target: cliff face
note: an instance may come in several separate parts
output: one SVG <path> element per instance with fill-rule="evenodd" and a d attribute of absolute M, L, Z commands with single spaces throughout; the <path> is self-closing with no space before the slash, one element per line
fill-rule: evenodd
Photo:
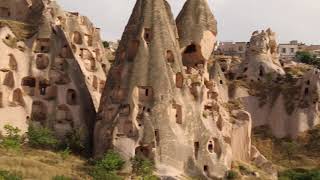
<path fill-rule="evenodd" d="M 164 0 L 138 0 L 123 34 L 116 55 L 115 63 L 111 68 L 108 75 L 106 88 L 102 97 L 98 119 L 96 123 L 94 135 L 95 149 L 95 155 L 100 156 L 108 149 L 112 148 L 120 152 L 128 162 L 127 171 L 130 171 L 129 160 L 135 156 L 144 156 L 155 161 L 159 175 L 164 176 L 199 175 L 206 177 L 222 177 L 229 168 L 233 159 L 242 160 L 249 160 L 251 146 L 250 139 L 251 119 L 249 114 L 241 109 L 233 108 L 227 109 L 222 105 L 226 104 L 220 94 L 226 93 L 216 84 L 222 84 L 227 82 L 221 82 L 222 77 L 215 79 L 210 79 L 207 69 L 207 61 L 213 50 L 216 32 L 215 20 L 209 9 L 207 1 L 187 1 L 177 21 L 178 31 L 175 25 L 169 5 Z M 180 44 L 177 40 L 179 32 L 180 38 Z M 196 10 L 190 14 L 190 9 Z"/>
<path fill-rule="evenodd" d="M 289 136 L 295 138 L 301 133 L 314 127 L 319 124 L 319 120 L 318 116 L 319 112 L 318 106 L 319 102 L 319 95 L 318 91 L 319 85 L 319 71 L 313 67 L 304 64 L 287 62 L 280 64 L 279 57 L 276 47 L 275 34 L 269 29 L 260 33 L 254 32 L 248 46 L 247 55 L 246 59 L 240 64 L 237 70 L 234 70 L 236 79 L 230 82 L 229 90 L 229 94 L 232 99 L 236 99 L 240 98 L 243 102 L 246 110 L 249 111 L 252 117 L 254 127 L 266 125 L 270 127 L 274 135 L 280 138 Z"/>
<path fill-rule="evenodd" d="M 5 124 L 9 124 L 19 127 L 24 133 L 30 124 L 41 125 L 53 129 L 57 136 L 63 140 L 65 135 L 69 133 L 78 133 L 83 143 L 90 144 L 95 116 L 95 111 L 94 104 L 99 104 L 101 93 L 105 83 L 105 73 L 103 69 L 103 65 L 106 61 L 104 54 L 104 49 L 99 36 L 99 32 L 90 22 L 87 18 L 80 16 L 76 13 L 66 13 L 53 1 L 7 1 L 5 0 L 0 3 L 1 9 L 6 9 L 7 13 L 2 12 L 0 22 L 0 33 L 1 39 L 0 43 L 1 51 L 0 56 L 2 60 L 0 65 L 1 71 L 1 104 L 0 113 L 2 117 L 0 124 L 1 129 Z M 34 20 L 40 20 L 31 24 L 28 18 L 32 15 Z M 108 71 L 108 64 L 105 64 L 105 71 Z M 15 11 L 23 11 L 22 14 Z"/>

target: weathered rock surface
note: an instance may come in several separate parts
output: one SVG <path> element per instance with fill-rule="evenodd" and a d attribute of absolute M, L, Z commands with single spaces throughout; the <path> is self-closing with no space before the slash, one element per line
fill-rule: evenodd
<path fill-rule="evenodd" d="M 16 126 L 25 132 L 30 124 L 42 125 L 53 129 L 57 136 L 63 139 L 67 133 L 79 133 L 82 141 L 90 145 L 95 115 L 95 105 L 99 104 L 101 93 L 106 80 L 103 63 L 107 72 L 109 65 L 104 54 L 104 50 L 98 31 L 86 17 L 80 16 L 76 13 L 66 13 L 53 1 L 47 1 L 35 0 L 31 1 L 17 0 L 1 0 L 0 5 L 1 9 L 0 18 L 0 55 L 1 61 L 0 66 L 1 88 L 0 129 L 6 124 Z M 31 23 L 30 20 L 39 20 Z"/>
<path fill-rule="evenodd" d="M 230 82 L 233 87 L 229 86 L 229 96 L 234 99 L 241 98 L 246 110 L 251 114 L 254 127 L 265 125 L 269 126 L 275 136 L 280 138 L 285 137 L 297 137 L 300 133 L 310 129 L 319 124 L 319 120 L 318 116 L 319 112 L 319 71 L 313 67 L 298 63 L 293 63 L 287 62 L 280 65 L 278 53 L 275 50 L 276 41 L 274 41 L 274 33 L 269 30 L 260 33 L 254 32 L 248 47 L 247 58 L 239 65 L 239 69 L 236 77 L 237 79 Z"/>
<path fill-rule="evenodd" d="M 164 0 L 138 0 L 124 32 L 117 51 L 115 61 L 109 72 L 105 91 L 102 97 L 100 109 L 94 132 L 95 155 L 100 156 L 108 149 L 113 148 L 122 154 L 128 162 L 127 171 L 130 171 L 129 160 L 133 157 L 142 155 L 155 161 L 157 169 L 157 173 L 161 176 L 179 177 L 183 175 L 202 176 L 208 178 L 223 177 L 226 171 L 230 168 L 232 160 L 250 160 L 251 137 L 251 118 L 247 112 L 235 109 L 233 113 L 223 106 L 225 102 L 220 95 L 228 91 L 219 88 L 220 80 L 211 79 L 207 70 L 207 61 L 211 54 L 215 43 L 216 29 L 215 20 L 209 9 L 207 1 L 200 1 L 188 0 L 177 20 L 178 30 L 175 25 L 169 5 Z M 177 41 L 180 35 L 180 43 Z M 195 11 L 190 13 L 190 9 Z"/>

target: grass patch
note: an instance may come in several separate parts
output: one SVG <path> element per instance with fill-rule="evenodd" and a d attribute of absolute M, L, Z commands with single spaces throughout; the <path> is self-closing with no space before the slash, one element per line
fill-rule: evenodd
<path fill-rule="evenodd" d="M 279 173 L 279 180 L 319 180 L 320 178 L 320 169 L 314 169 L 310 170 L 306 169 L 290 169 Z"/>
<path fill-rule="evenodd" d="M 320 137 L 320 128 L 319 126 L 303 134 L 296 140 L 292 140 L 288 138 L 278 139 L 273 136 L 269 128 L 265 126 L 261 126 L 263 127 L 258 127 L 253 130 L 252 142 L 264 156 L 275 164 L 286 169 L 299 168 L 313 169 L 319 167 L 320 167 L 320 156 L 319 152 L 320 148 L 320 143 L 318 142 Z"/>
<path fill-rule="evenodd" d="M 22 179 L 21 175 L 18 175 L 18 174 L 3 170 L 0 170 L 0 180 L 22 180 Z"/>
<path fill-rule="evenodd" d="M 8 150 L 13 150 L 17 151 L 20 150 L 22 142 L 23 142 L 22 137 L 18 134 L 22 131 L 16 127 L 14 127 L 10 125 L 5 125 L 4 128 L 5 134 L 3 135 L 2 136 L 0 140 L 0 147 L 2 147 Z"/>

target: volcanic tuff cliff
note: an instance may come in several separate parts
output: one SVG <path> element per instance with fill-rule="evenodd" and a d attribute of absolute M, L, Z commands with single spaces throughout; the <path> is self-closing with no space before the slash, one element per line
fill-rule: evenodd
<path fill-rule="evenodd" d="M 279 138 L 288 137 L 296 138 L 299 134 L 316 126 L 319 122 L 319 70 L 309 65 L 292 62 L 280 62 L 277 50 L 276 34 L 269 29 L 261 32 L 257 31 L 253 33 L 246 52 L 246 59 L 236 68 L 226 73 L 233 74 L 231 78 L 236 78 L 230 81 L 229 94 L 232 99 L 241 99 L 246 109 L 251 114 L 254 127 L 266 125 L 270 127 L 274 135 Z"/>
<path fill-rule="evenodd" d="M 121 154 L 126 161 L 124 173 L 131 174 L 130 159 L 138 155 L 155 161 L 157 176 L 183 179 L 187 176 L 208 179 L 222 178 L 232 168 L 237 161 L 251 163 L 261 168 L 274 178 L 276 174 L 272 164 L 251 143 L 252 127 L 269 126 L 276 137 L 297 137 L 300 133 L 312 128 L 319 123 L 319 70 L 307 65 L 293 62 L 280 62 L 277 50 L 276 34 L 270 29 L 261 32 L 257 31 L 253 33 L 247 48 L 246 57 L 243 61 L 235 58 L 211 55 L 215 46 L 217 33 L 217 22 L 208 5 L 207 0 L 187 0 L 175 22 L 168 2 L 164 0 L 137 0 L 114 57 L 114 47 L 104 49 L 98 30 L 87 18 L 76 13 L 63 11 L 54 0 L 1 0 L 0 5 L 0 59 L 0 104 L 0 129 L 6 124 L 17 126 L 25 132 L 30 124 L 51 128 L 62 141 L 68 133 L 77 133 L 84 144 L 94 144 L 94 157 L 101 157 L 108 149 L 113 149 Z"/>
<path fill-rule="evenodd" d="M 158 174 L 162 176 L 175 176 L 190 175 L 203 176 L 208 178 L 215 177 L 223 177 L 226 171 L 230 168 L 232 160 L 241 160 L 248 161 L 250 157 L 251 141 L 250 143 L 251 125 L 250 114 L 240 109 L 228 109 L 223 106 L 224 102 L 218 84 L 224 84 L 222 76 L 211 80 L 207 71 L 207 61 L 213 50 L 216 34 L 216 22 L 205 0 L 198 1 L 188 0 L 177 20 L 178 30 L 175 25 L 169 5 L 164 0 L 138 0 L 121 39 L 114 64 L 109 71 L 106 88 L 102 98 L 99 114 L 94 133 L 95 155 L 100 157 L 108 148 L 113 148 L 119 152 L 127 159 L 129 172 L 129 159 L 135 156 L 144 156 L 155 161 Z M 194 10 L 190 14 L 190 9 Z"/>
<path fill-rule="evenodd" d="M 0 38 L 1 59 L 0 72 L 1 76 L 0 111 L 1 118 L 0 125 L 1 129 L 6 123 L 19 127 L 24 133 L 30 124 L 41 125 L 53 129 L 57 136 L 63 139 L 66 134 L 71 132 L 79 134 L 82 141 L 90 145 L 95 115 L 95 108 L 99 103 L 102 90 L 106 79 L 105 75 L 108 70 L 109 66 L 104 54 L 104 49 L 99 34 L 99 29 L 96 29 L 88 19 L 76 13 L 65 12 L 53 1 L 1 0 L 0 5 Z"/>

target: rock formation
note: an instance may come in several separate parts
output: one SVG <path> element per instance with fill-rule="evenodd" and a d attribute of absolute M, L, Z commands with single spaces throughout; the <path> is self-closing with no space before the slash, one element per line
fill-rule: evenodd
<path fill-rule="evenodd" d="M 269 29 L 260 33 L 254 32 L 248 47 L 247 58 L 240 65 L 236 76 L 236 80 L 230 82 L 229 91 L 230 98 L 236 99 L 241 98 L 246 110 L 249 111 L 252 117 L 254 127 L 266 125 L 270 127 L 274 135 L 279 138 L 286 137 L 296 137 L 300 133 L 312 128 L 320 122 L 318 117 L 319 111 L 318 107 L 319 103 L 319 71 L 311 66 L 295 63 L 280 64 L 278 53 L 276 50 L 276 43 L 274 33 Z"/>
<path fill-rule="evenodd" d="M 66 134 L 71 133 L 78 133 L 82 141 L 87 144 L 90 144 L 95 116 L 95 111 L 94 104 L 99 104 L 101 93 L 105 83 L 105 73 L 103 67 L 107 71 L 109 66 L 104 55 L 104 50 L 99 35 L 99 30 L 95 28 L 86 17 L 80 16 L 76 13 L 65 13 L 54 1 L 28 0 L 2 0 L 0 3 L 1 14 L 0 25 L 0 47 L 1 51 L 0 56 L 2 60 L 0 65 L 1 83 L 0 87 L 1 91 L 0 96 L 0 114 L 2 118 L 0 122 L 0 129 L 6 124 L 10 124 L 19 127 L 24 133 L 30 124 L 42 125 L 53 129 L 57 136 L 63 139 Z M 30 24 L 31 16 L 34 21 Z"/>
<path fill-rule="evenodd" d="M 95 154 L 98 158 L 109 149 L 115 149 L 125 157 L 128 163 L 126 171 L 130 172 L 129 159 L 135 156 L 142 156 L 156 161 L 157 173 L 161 176 L 181 177 L 182 175 L 203 176 L 207 178 L 223 177 L 226 171 L 230 168 L 232 160 L 250 160 L 251 115 L 239 108 L 225 108 L 226 104 L 220 94 L 226 93 L 216 84 L 221 84 L 221 80 L 211 79 L 207 70 L 207 61 L 211 54 L 214 46 L 216 33 L 216 22 L 209 8 L 206 0 L 197 1 L 193 0 L 188 0 L 177 20 L 178 30 L 175 25 L 169 5 L 164 0 L 138 0 L 133 10 L 132 14 L 124 32 L 117 51 L 115 62 L 109 71 L 106 88 L 103 95 L 94 134 Z M 180 43 L 177 41 L 179 31 Z"/>
<path fill-rule="evenodd" d="M 283 75 L 285 74 L 283 70 L 279 61 L 279 56 L 277 50 L 276 34 L 270 29 L 269 30 L 258 32 L 260 31 L 255 31 L 252 35 L 250 41 L 247 46 L 246 55 L 245 59 L 240 66 L 237 79 L 241 79 L 243 78 L 247 80 L 258 81 L 263 80 L 267 76 L 273 76 L 274 79 L 279 75 Z"/>

